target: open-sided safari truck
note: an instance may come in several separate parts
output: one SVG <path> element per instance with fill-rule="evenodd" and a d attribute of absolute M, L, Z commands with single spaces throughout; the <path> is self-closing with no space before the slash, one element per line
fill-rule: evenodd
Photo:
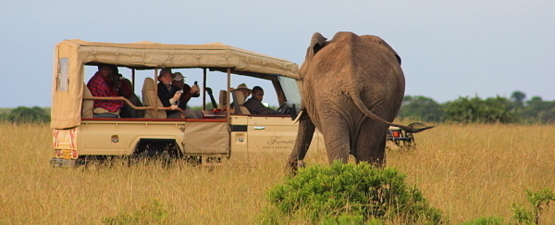
<path fill-rule="evenodd" d="M 53 166 L 73 165 L 95 159 L 103 159 L 115 156 L 126 156 L 163 155 L 191 160 L 201 163 L 219 162 L 226 158 L 248 160 L 262 153 L 277 153 L 288 154 L 292 148 L 296 137 L 297 127 L 292 120 L 300 106 L 298 66 L 289 61 L 218 43 L 193 45 L 167 44 L 148 42 L 128 43 L 124 44 L 114 43 L 87 42 L 80 40 L 65 40 L 56 45 L 55 50 L 51 115 L 51 125 L 53 133 L 54 158 L 50 161 Z M 157 96 L 156 78 L 161 68 L 183 69 L 197 68 L 203 71 L 201 87 L 204 117 L 200 119 L 167 119 L 165 111 L 171 109 L 163 106 Z M 130 71 L 129 79 L 135 93 L 142 101 L 135 104 L 124 97 L 93 97 L 86 85 L 85 67 L 95 68 L 100 64 L 110 64 Z M 251 115 L 241 104 L 246 100 L 242 93 L 231 88 L 232 74 L 262 79 L 273 84 L 274 90 L 265 90 L 266 92 L 275 91 L 280 107 L 281 115 Z M 93 100 L 124 100 L 126 107 L 137 112 L 128 118 L 93 118 Z M 218 73 L 227 79 L 226 88 L 219 91 L 218 102 L 204 91 L 211 82 L 211 73 Z M 136 77 L 136 71 L 153 71 L 151 76 L 140 78 Z M 135 89 L 136 80 L 144 80 L 140 94 Z M 208 96 L 216 108 L 206 109 L 205 104 Z"/>

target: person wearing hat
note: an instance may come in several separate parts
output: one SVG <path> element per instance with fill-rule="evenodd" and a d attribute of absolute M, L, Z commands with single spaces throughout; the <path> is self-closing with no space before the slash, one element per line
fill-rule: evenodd
<path fill-rule="evenodd" d="M 251 89 L 249 89 L 245 83 L 242 83 L 238 85 L 236 89 L 233 90 L 237 91 L 241 91 L 239 92 L 243 93 L 243 97 L 242 100 L 237 99 L 240 105 L 238 106 L 242 106 L 246 100 L 247 98 L 251 93 L 252 92 Z M 231 102 L 231 108 L 233 109 L 235 104 L 234 102 Z"/>
<path fill-rule="evenodd" d="M 199 111 L 192 110 L 187 108 L 187 104 L 191 97 L 200 97 L 200 90 L 199 86 L 195 84 L 192 87 L 185 83 L 185 77 L 179 72 L 174 72 L 173 75 L 172 85 L 178 88 L 183 93 L 180 98 L 178 102 L 178 107 L 184 110 L 186 118 L 200 119 L 204 117 L 203 113 Z"/>
<path fill-rule="evenodd" d="M 158 96 L 164 107 L 170 107 L 174 110 L 166 110 L 167 118 L 181 118 L 181 110 L 177 110 L 178 106 L 177 104 L 182 94 L 179 88 L 171 84 L 173 79 L 172 72 L 170 68 L 161 69 L 158 78 L 159 83 L 157 88 Z"/>
<path fill-rule="evenodd" d="M 98 70 L 92 78 L 88 81 L 87 86 L 93 96 L 98 97 L 117 97 L 118 95 L 116 88 L 111 80 L 112 71 L 114 71 L 114 67 L 116 67 L 112 65 L 102 64 L 98 66 Z M 118 118 L 119 116 L 120 108 L 124 106 L 123 101 L 119 100 L 94 100 L 93 109 L 93 117 L 98 118 Z"/>
<path fill-rule="evenodd" d="M 246 99 L 252 92 L 252 90 L 248 88 L 246 84 L 244 83 L 242 83 L 237 86 L 236 90 L 238 90 L 242 92 L 243 92 L 244 98 Z"/>

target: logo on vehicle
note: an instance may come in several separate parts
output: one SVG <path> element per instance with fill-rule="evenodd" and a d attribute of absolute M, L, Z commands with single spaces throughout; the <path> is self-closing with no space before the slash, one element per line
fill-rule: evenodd
<path fill-rule="evenodd" d="M 288 149 L 292 148 L 293 144 L 294 144 L 295 140 L 280 140 L 281 136 L 273 136 L 267 141 L 267 145 L 265 146 L 263 146 L 263 148 L 270 149 Z"/>

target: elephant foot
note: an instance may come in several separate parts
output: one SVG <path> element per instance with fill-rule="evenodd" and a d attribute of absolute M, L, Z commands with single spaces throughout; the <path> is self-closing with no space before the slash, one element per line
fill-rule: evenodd
<path fill-rule="evenodd" d="M 288 169 L 289 173 L 291 176 L 295 176 L 297 172 L 298 169 L 306 167 L 306 164 L 301 160 L 298 161 L 288 162 Z"/>

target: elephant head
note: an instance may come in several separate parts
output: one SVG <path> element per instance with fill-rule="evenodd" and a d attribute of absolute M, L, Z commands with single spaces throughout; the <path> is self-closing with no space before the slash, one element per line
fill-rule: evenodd
<path fill-rule="evenodd" d="M 308 68 L 309 63 L 317 52 L 324 47 L 329 43 L 325 37 L 321 33 L 317 32 L 312 35 L 310 43 L 305 56 L 305 61 L 301 67 L 300 72 L 301 77 Z M 390 50 L 394 54 L 398 62 L 401 66 L 401 58 L 390 45 L 381 38 L 377 36 L 371 35 L 363 35 L 359 38 L 367 42 L 375 42 L 380 44 L 384 46 Z"/>

